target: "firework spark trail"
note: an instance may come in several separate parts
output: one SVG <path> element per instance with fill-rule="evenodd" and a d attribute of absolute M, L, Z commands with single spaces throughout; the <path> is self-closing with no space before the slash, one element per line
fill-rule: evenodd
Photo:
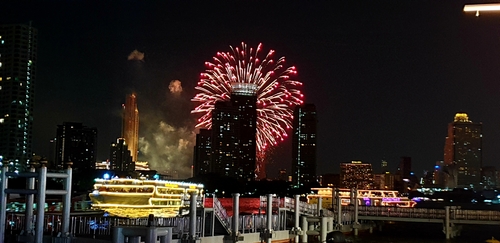
<path fill-rule="evenodd" d="M 259 55 L 263 44 L 258 45 L 256 49 L 250 48 L 243 42 L 241 48 L 230 46 L 231 52 L 218 52 L 213 58 L 213 62 L 206 62 L 207 70 L 200 75 L 200 80 L 196 88 L 198 92 L 192 101 L 201 103 L 191 112 L 201 114 L 196 127 L 205 128 L 211 128 L 211 113 L 217 101 L 229 101 L 232 90 L 231 83 L 248 83 L 257 85 L 256 95 L 257 99 L 257 149 L 259 154 L 265 154 L 267 146 L 273 146 L 287 137 L 286 130 L 291 128 L 293 117 L 293 106 L 303 104 L 303 96 L 299 89 L 303 84 L 290 78 L 297 73 L 294 66 L 285 67 L 285 58 L 273 59 L 274 50 L 270 50 L 261 61 Z"/>

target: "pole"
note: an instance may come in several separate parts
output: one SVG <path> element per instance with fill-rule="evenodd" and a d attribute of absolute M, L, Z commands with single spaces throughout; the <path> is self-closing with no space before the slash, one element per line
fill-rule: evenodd
<path fill-rule="evenodd" d="M 351 188 L 350 197 L 350 204 L 353 205 L 354 205 L 354 196 L 356 188 Z"/>
<path fill-rule="evenodd" d="M 1 189 L 0 196 L 1 200 L 0 204 L 0 242 L 4 241 L 6 225 L 6 213 L 7 195 L 5 192 L 5 188 L 6 190 L 8 185 L 7 180 L 6 174 L 8 171 L 8 166 L 7 168 L 8 163 L 3 163 L 1 175 Z"/>
<path fill-rule="evenodd" d="M 190 239 L 196 240 L 196 211 L 197 207 L 196 203 L 197 197 L 197 192 L 193 191 L 192 193 L 191 191 L 190 202 L 190 224 L 189 233 Z"/>
<path fill-rule="evenodd" d="M 71 169 L 72 162 L 67 162 L 67 168 L 65 172 L 68 176 L 68 177 L 64 179 L 64 189 L 66 193 L 63 198 L 63 207 L 62 218 L 63 216 L 62 225 L 62 233 L 65 234 L 70 234 L 70 220 L 71 202 L 71 198 L 72 192 L 71 194 L 72 186 L 72 167 Z"/>
<path fill-rule="evenodd" d="M 25 225 L 26 235 L 32 235 L 33 227 L 33 210 L 34 198 L 34 194 L 27 194 L 26 197 L 25 221 Z M 27 189 L 32 190 L 36 189 L 35 188 L 35 178 L 33 177 L 29 177 L 31 178 L 27 178 Z M 35 169 L 33 164 L 31 164 L 29 171 L 31 172 L 35 172 Z"/>
<path fill-rule="evenodd" d="M 234 193 L 232 194 L 233 198 L 233 212 L 232 231 L 234 242 L 238 241 L 237 240 L 237 237 L 239 233 L 239 198 L 240 194 L 238 193 Z"/>
<path fill-rule="evenodd" d="M 320 216 L 321 216 L 322 204 L 322 197 L 320 196 L 318 197 L 317 206 L 317 215 Z"/>
<path fill-rule="evenodd" d="M 324 242 L 326 241 L 327 233 L 327 222 L 329 217 L 323 216 L 320 219 L 320 242 Z"/>
<path fill-rule="evenodd" d="M 271 243 L 272 224 L 272 198 L 273 200 L 272 194 L 267 194 L 267 206 L 266 210 L 267 222 L 267 230 L 268 236 L 266 241 L 267 243 Z"/>
<path fill-rule="evenodd" d="M 215 216 L 216 211 L 215 206 L 215 202 L 216 198 L 215 193 L 213 193 L 212 198 L 212 207 L 213 211 L 212 212 L 212 217 L 211 232 L 211 236 L 214 236 L 215 226 L 215 220 L 216 214 Z"/>
<path fill-rule="evenodd" d="M 354 195 L 354 222 L 355 226 L 354 231 L 354 235 L 357 236 L 358 234 L 358 227 L 357 227 L 359 223 L 358 221 L 359 211 L 358 194 L 357 189 L 355 188 L 353 189 Z"/>
<path fill-rule="evenodd" d="M 35 230 L 35 242 L 43 242 L 43 228 L 45 208 L 45 201 L 46 193 L 45 195 L 46 187 L 46 181 L 47 177 L 46 176 L 47 172 L 46 161 L 41 161 L 41 168 L 39 168 L 38 188 L 37 208 L 37 212 Z"/>
<path fill-rule="evenodd" d="M 308 225 L 307 216 L 302 216 L 302 230 L 303 232 L 302 237 L 302 241 L 300 242 L 304 243 L 307 243 L 307 233 L 306 233 L 308 229 Z M 297 243 L 298 243 L 298 241 L 294 242 Z"/>
<path fill-rule="evenodd" d="M 337 206 L 338 220 L 338 224 L 339 226 L 342 225 L 342 201 L 340 196 L 340 192 L 339 188 L 336 188 L 337 202 Z"/>
<path fill-rule="evenodd" d="M 445 233 L 447 241 L 449 238 L 450 240 L 450 206 L 445 206 Z"/>
<path fill-rule="evenodd" d="M 295 198 L 294 205 L 295 209 L 294 216 L 294 226 L 297 231 L 299 227 L 300 208 L 299 206 L 300 200 L 300 195 L 295 195 L 294 198 Z M 295 235 L 295 243 L 299 243 L 299 234 Z M 286 228 L 286 225 L 285 226 Z"/>

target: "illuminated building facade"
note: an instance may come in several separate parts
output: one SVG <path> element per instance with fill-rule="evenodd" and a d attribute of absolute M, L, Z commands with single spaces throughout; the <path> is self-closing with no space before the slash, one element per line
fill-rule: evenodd
<path fill-rule="evenodd" d="M 393 190 L 394 188 L 394 175 L 389 172 L 385 172 L 385 173 L 378 174 L 374 174 L 373 177 L 373 189 L 386 190 Z"/>
<path fill-rule="evenodd" d="M 293 129 L 294 129 L 292 145 L 292 157 L 293 161 L 292 168 L 292 182 L 295 187 L 301 187 L 317 181 L 316 166 L 317 121 L 316 108 L 314 104 L 306 104 L 304 105 L 295 107 L 294 116 L 294 122 Z"/>
<path fill-rule="evenodd" d="M 200 129 L 199 133 L 196 136 L 196 143 L 194 148 L 193 165 L 193 172 L 194 176 L 198 176 L 202 174 L 206 174 L 210 172 L 212 148 L 211 141 L 212 143 L 212 134 L 211 130 L 205 129 Z"/>
<path fill-rule="evenodd" d="M 363 163 L 360 161 L 353 161 L 349 163 L 341 163 L 340 183 L 343 188 L 371 189 L 372 189 L 373 185 L 373 178 L 372 165 L 368 163 Z"/>
<path fill-rule="evenodd" d="M 482 155 L 482 123 L 474 123 L 471 121 L 466 113 L 457 113 L 455 116 L 454 121 L 448 125 L 448 134 L 445 141 L 444 152 L 444 165 L 448 168 L 449 174 L 447 185 L 449 187 L 471 187 L 478 186 L 481 181 Z"/>
<path fill-rule="evenodd" d="M 121 171 L 128 171 L 130 172 L 135 170 L 135 164 L 132 159 L 131 153 L 129 149 L 125 139 L 121 138 L 118 138 L 116 143 L 112 143 L 111 145 L 110 152 L 110 167 L 112 170 Z"/>
<path fill-rule="evenodd" d="M 257 116 L 256 107 L 255 84 L 248 84 L 236 83 L 232 85 L 233 90 L 230 101 L 224 102 L 216 102 L 215 108 L 212 112 L 212 156 L 211 172 L 236 178 L 241 181 L 251 181 L 255 179 L 256 163 L 256 126 Z"/>
<path fill-rule="evenodd" d="M 95 169 L 97 142 L 97 128 L 90 128 L 85 126 L 81 123 L 65 122 L 61 125 L 58 125 L 55 141 L 56 152 L 55 167 L 59 169 L 65 168 L 65 162 L 72 161 L 74 170 L 84 170 Z"/>
<path fill-rule="evenodd" d="M 36 69 L 37 55 L 37 30 L 29 25 L 19 25 L 0 25 L 0 154 L 3 158 L 4 162 L 8 162 L 11 166 L 11 170 L 23 170 L 31 158 L 32 152 L 32 137 L 33 111 L 35 92 Z"/>
<path fill-rule="evenodd" d="M 123 117 L 122 132 L 122 136 L 125 140 L 129 150 L 132 157 L 132 161 L 137 161 L 138 153 L 139 128 L 139 114 L 137 106 L 137 99 L 135 94 L 132 94 L 126 97 L 126 102 L 123 106 Z"/>

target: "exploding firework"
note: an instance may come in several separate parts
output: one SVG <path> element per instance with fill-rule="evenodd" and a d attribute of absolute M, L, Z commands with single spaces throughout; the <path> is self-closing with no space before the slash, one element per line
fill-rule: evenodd
<path fill-rule="evenodd" d="M 303 84 L 290 78 L 297 73 L 294 66 L 285 67 L 285 58 L 273 59 L 274 50 L 270 50 L 263 59 L 258 59 L 261 52 L 262 44 L 257 45 L 257 49 L 249 48 L 243 42 L 241 48 L 231 46 L 231 52 L 218 52 L 211 62 L 206 62 L 207 70 L 201 76 L 196 88 L 198 92 L 192 100 L 200 103 L 191 113 L 202 113 L 196 127 L 203 128 L 211 128 L 211 114 L 217 101 L 229 101 L 232 93 L 232 87 L 240 87 L 246 85 L 235 85 L 235 83 L 251 84 L 256 87 L 255 94 L 257 98 L 257 150 L 260 155 L 265 154 L 266 149 L 277 144 L 287 136 L 287 129 L 291 128 L 293 119 L 293 107 L 303 103 L 303 95 L 299 89 Z"/>

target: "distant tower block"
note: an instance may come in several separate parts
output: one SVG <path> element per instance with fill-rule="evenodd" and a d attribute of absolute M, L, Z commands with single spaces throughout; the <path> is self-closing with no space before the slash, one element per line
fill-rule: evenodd
<path fill-rule="evenodd" d="M 136 94 L 134 93 L 126 97 L 126 102 L 123 106 L 123 114 L 122 133 L 122 137 L 124 138 L 127 145 L 131 153 L 132 159 L 134 162 L 137 161 L 138 151 L 139 126 L 139 112 L 137 106 L 137 101 Z"/>
<path fill-rule="evenodd" d="M 444 154 L 444 166 L 443 171 L 446 171 L 445 183 L 447 187 L 458 187 L 462 188 L 467 187 L 474 187 L 481 186 L 482 150 L 482 122 L 475 123 L 470 120 L 467 114 L 463 112 L 459 112 L 454 116 L 454 121 L 448 124 L 448 134 L 445 141 Z"/>

